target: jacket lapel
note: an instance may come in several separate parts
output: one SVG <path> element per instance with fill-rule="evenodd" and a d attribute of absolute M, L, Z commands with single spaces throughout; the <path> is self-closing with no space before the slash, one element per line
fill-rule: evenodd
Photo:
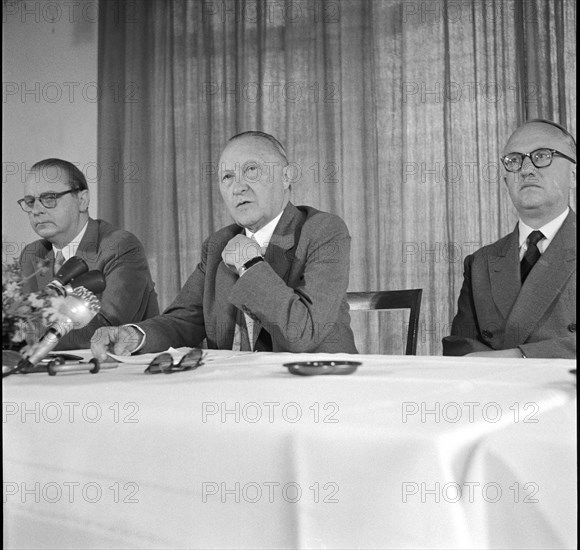
<path fill-rule="evenodd" d="M 301 216 L 299 211 L 292 203 L 288 203 L 280 220 L 276 227 L 271 240 L 266 251 L 265 260 L 272 268 L 280 278 L 287 282 L 287 276 L 293 260 L 294 256 L 295 233 L 300 224 Z"/>
<path fill-rule="evenodd" d="M 86 231 L 80 242 L 75 255 L 86 261 L 90 269 L 94 269 L 98 257 L 100 241 L 99 234 L 99 226 L 97 221 L 93 219 L 89 219 Z"/>
<path fill-rule="evenodd" d="M 44 289 L 49 282 L 53 280 L 54 276 L 54 265 L 55 257 L 53 249 L 51 244 L 47 241 L 42 241 L 46 251 L 46 253 L 39 259 L 44 260 L 48 260 L 47 269 L 41 270 L 36 275 L 37 286 L 38 284 L 37 290 Z"/>
<path fill-rule="evenodd" d="M 539 259 L 529 274 L 515 302 L 506 324 L 506 331 L 504 347 L 509 348 L 514 347 L 525 342 L 532 331 L 552 303 L 561 293 L 562 288 L 575 270 L 576 250 L 575 244 L 576 240 L 574 217 L 571 213 L 566 219 L 564 223 L 545 252 Z"/>
<path fill-rule="evenodd" d="M 494 250 L 493 247 L 488 256 L 488 266 L 492 297 L 495 304 L 505 319 L 507 319 L 520 291 L 521 285 L 519 255 L 519 233 L 517 228 Z"/>

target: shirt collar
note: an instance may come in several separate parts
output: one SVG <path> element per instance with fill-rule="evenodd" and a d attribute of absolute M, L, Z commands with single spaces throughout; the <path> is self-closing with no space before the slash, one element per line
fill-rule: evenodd
<path fill-rule="evenodd" d="M 270 241 L 277 225 L 283 213 L 283 211 L 267 224 L 253 234 L 250 230 L 246 228 L 245 231 L 247 237 L 252 238 L 252 237 L 257 241 L 261 248 L 266 248 Z"/>
<path fill-rule="evenodd" d="M 543 226 L 537 229 L 545 236 L 546 245 L 552 240 L 564 222 L 569 212 L 570 208 L 568 206 L 565 211 L 560 215 Z M 525 244 L 529 235 L 534 229 L 527 225 L 520 217 L 519 224 L 519 244 L 520 248 Z"/>
<path fill-rule="evenodd" d="M 55 256 L 59 251 L 63 254 L 65 261 L 69 259 L 76 254 L 79 245 L 87 229 L 88 221 L 87 221 L 81 230 L 73 240 L 61 249 L 60 249 L 54 245 L 52 246 Z"/>

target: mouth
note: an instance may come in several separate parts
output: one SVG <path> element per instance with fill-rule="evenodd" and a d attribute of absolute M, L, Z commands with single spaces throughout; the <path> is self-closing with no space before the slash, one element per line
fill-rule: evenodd
<path fill-rule="evenodd" d="M 529 181 L 524 181 L 520 188 L 522 190 L 528 188 L 541 188 L 541 185 L 535 180 L 527 180 Z"/>
<path fill-rule="evenodd" d="M 248 200 L 243 200 L 241 201 L 240 201 L 236 204 L 236 208 L 241 208 L 246 206 L 250 204 L 252 204 L 252 202 Z"/>

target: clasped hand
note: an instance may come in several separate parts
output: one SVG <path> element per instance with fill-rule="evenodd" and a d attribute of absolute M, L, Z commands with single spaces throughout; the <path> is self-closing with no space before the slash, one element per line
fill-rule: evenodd
<path fill-rule="evenodd" d="M 222 252 L 222 258 L 226 266 L 232 271 L 237 274 L 242 266 L 251 259 L 262 255 L 260 245 L 254 240 L 249 238 L 243 234 L 238 234 L 229 241 Z"/>

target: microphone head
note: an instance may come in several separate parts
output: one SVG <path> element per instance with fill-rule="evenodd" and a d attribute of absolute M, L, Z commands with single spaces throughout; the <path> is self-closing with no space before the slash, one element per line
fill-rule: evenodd
<path fill-rule="evenodd" d="M 101 308 L 100 302 L 92 292 L 83 287 L 78 287 L 62 301 L 58 309 L 59 313 L 64 317 L 61 321 L 57 323 L 58 327 L 56 329 L 61 337 L 71 331 L 85 327 L 95 316 L 99 312 Z"/>
<path fill-rule="evenodd" d="M 73 279 L 88 271 L 88 265 L 84 260 L 77 256 L 73 256 L 66 261 L 62 266 L 55 276 L 55 279 L 63 285 L 67 284 Z"/>
<path fill-rule="evenodd" d="M 91 270 L 73 279 L 68 285 L 73 289 L 80 287 L 83 287 L 94 294 L 100 294 L 106 289 L 106 283 L 103 273 L 97 270 Z"/>

